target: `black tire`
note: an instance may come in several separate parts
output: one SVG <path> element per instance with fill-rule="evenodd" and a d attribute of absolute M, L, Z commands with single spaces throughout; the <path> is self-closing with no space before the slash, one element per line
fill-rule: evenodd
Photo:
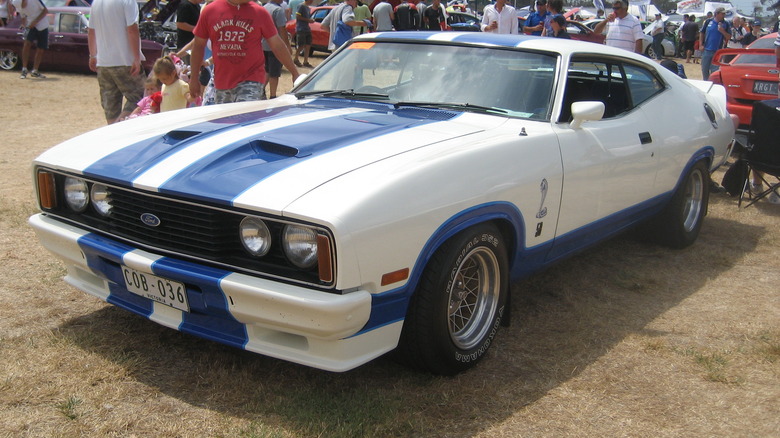
<path fill-rule="evenodd" d="M 15 52 L 11 50 L 4 50 L 0 50 L 0 68 L 4 70 L 12 70 L 16 68 L 19 64 L 19 57 Z"/>
<path fill-rule="evenodd" d="M 691 245 L 697 238 L 704 220 L 708 207 L 710 180 L 710 176 L 705 162 L 699 161 L 688 172 L 666 208 L 656 220 L 658 242 L 673 248 L 684 248 Z"/>
<path fill-rule="evenodd" d="M 503 238 L 496 228 L 490 225 L 480 225 L 464 231 L 453 237 L 438 249 L 426 267 L 419 286 L 413 297 L 405 320 L 397 356 L 407 365 L 441 375 L 453 375 L 471 368 L 484 357 L 498 330 L 507 300 L 509 286 L 507 252 Z"/>

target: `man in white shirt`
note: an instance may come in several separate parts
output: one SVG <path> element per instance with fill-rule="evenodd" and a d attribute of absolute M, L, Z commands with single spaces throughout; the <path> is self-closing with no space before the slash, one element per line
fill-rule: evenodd
<path fill-rule="evenodd" d="M 132 112 L 143 97 L 144 89 L 144 77 L 141 65 L 143 59 L 138 21 L 138 7 L 135 0 L 94 0 L 90 12 L 88 39 L 90 57 L 89 68 L 97 73 L 101 102 L 108 125 L 121 120 Z M 125 102 L 123 107 L 123 97 Z"/>
<path fill-rule="evenodd" d="M 334 42 L 334 37 L 336 36 L 339 25 L 339 22 L 343 22 L 346 26 L 366 26 L 365 22 L 355 20 L 354 9 L 357 5 L 357 0 L 345 0 L 343 3 L 332 10 L 321 23 L 321 29 L 324 31 L 329 32 L 329 50 L 336 50 L 343 42 L 337 46 Z M 353 29 L 349 29 L 350 35 L 351 35 Z"/>
<path fill-rule="evenodd" d="M 22 25 L 26 28 L 26 32 L 22 52 L 22 71 L 19 79 L 25 79 L 28 74 L 27 66 L 32 45 L 36 43 L 36 49 L 31 76 L 35 78 L 45 78 L 45 76 L 39 73 L 38 69 L 43 57 L 44 53 L 48 48 L 48 35 L 49 21 L 47 16 L 48 10 L 42 0 L 13 0 L 12 5 L 22 17 Z"/>
<path fill-rule="evenodd" d="M 605 44 L 609 46 L 616 47 L 642 54 L 642 48 L 643 34 L 640 22 L 637 18 L 632 15 L 628 14 L 628 0 L 615 0 L 612 5 L 613 11 L 607 18 L 596 25 L 593 31 L 597 34 L 602 33 L 607 27 L 607 33 Z"/>
<path fill-rule="evenodd" d="M 373 18 L 374 30 L 378 32 L 385 31 L 393 31 L 393 26 L 392 24 L 395 18 L 393 8 L 388 2 L 387 0 L 381 0 L 375 7 L 373 11 Z"/>
<path fill-rule="evenodd" d="M 483 32 L 488 32 L 502 34 L 518 34 L 518 22 L 516 10 L 513 7 L 506 4 L 506 0 L 497 0 L 494 5 L 487 5 L 484 10 L 481 28 Z"/>

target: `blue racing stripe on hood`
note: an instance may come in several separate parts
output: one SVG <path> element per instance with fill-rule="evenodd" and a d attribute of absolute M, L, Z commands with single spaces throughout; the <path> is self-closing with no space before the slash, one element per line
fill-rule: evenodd
<path fill-rule="evenodd" d="M 292 125 L 265 132 L 224 147 L 186 168 L 159 187 L 159 192 L 184 196 L 196 199 L 215 201 L 229 205 L 235 197 L 264 178 L 303 161 L 352 144 L 397 131 L 453 118 L 459 114 L 454 112 L 413 108 L 394 109 L 388 105 L 381 105 L 379 109 Z M 326 99 L 317 99 L 319 104 Z"/>
<path fill-rule="evenodd" d="M 283 117 L 287 117 L 312 111 L 312 109 L 304 106 L 285 106 L 259 111 L 250 112 L 196 124 L 170 132 L 162 136 L 156 136 L 122 149 L 98 161 L 84 170 L 84 175 L 88 177 L 95 177 L 115 183 L 126 184 L 145 171 L 163 158 L 195 141 L 241 126 L 246 126 Z"/>

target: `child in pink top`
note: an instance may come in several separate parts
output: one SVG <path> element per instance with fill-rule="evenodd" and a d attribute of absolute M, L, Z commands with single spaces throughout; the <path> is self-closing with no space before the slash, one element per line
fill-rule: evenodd
<path fill-rule="evenodd" d="M 145 91 L 144 96 L 137 104 L 137 108 L 126 118 L 130 119 L 159 112 L 159 108 L 156 111 L 153 100 L 153 95 L 160 92 L 161 89 L 161 85 L 160 81 L 154 78 L 148 78 L 145 83 Z"/>

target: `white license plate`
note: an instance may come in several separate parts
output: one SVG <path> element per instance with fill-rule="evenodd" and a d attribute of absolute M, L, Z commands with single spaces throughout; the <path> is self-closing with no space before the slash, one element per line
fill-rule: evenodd
<path fill-rule="evenodd" d="M 125 284 L 129 292 L 133 293 L 152 300 L 175 308 L 189 313 L 189 307 L 187 298 L 185 285 L 182 283 L 132 269 L 125 266 L 121 266 Z"/>
<path fill-rule="evenodd" d="M 759 94 L 778 95 L 778 82 L 760 81 L 754 81 L 753 92 Z"/>

